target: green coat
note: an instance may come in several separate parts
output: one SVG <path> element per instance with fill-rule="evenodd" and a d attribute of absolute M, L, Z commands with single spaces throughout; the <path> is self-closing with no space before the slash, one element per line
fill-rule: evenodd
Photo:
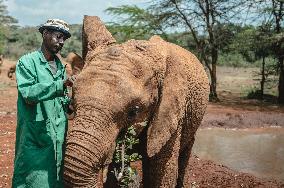
<path fill-rule="evenodd" d="M 52 74 L 50 67 L 43 55 L 41 51 L 36 51 L 21 57 L 16 66 L 16 74 L 18 93 L 17 110 L 17 121 L 16 138 L 13 183 L 13 187 L 38 188 L 49 188 L 62 187 L 61 177 L 61 173 L 63 150 L 63 144 L 65 137 L 65 131 L 67 128 L 67 117 L 65 112 L 66 107 L 70 100 L 65 94 L 67 94 L 63 87 L 63 81 L 66 77 L 65 68 L 57 57 L 56 61 L 58 69 L 55 75 Z"/>

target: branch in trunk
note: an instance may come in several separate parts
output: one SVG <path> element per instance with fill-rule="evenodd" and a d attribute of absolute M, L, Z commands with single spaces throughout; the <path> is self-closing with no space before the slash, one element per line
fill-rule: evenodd
<path fill-rule="evenodd" d="M 118 174 L 118 169 L 117 171 L 115 167 L 114 169 L 114 173 L 116 178 L 118 182 L 120 182 L 123 176 L 124 172 L 124 168 L 125 164 L 124 166 L 125 158 L 124 159 L 125 155 L 125 145 L 123 141 L 121 148 L 121 161 L 122 163 L 120 172 Z"/>

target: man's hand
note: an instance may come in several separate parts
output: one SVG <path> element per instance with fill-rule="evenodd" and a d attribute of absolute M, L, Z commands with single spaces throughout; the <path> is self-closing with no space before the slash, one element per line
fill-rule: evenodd
<path fill-rule="evenodd" d="M 64 84 L 63 82 L 64 87 L 72 87 L 76 79 L 76 78 L 77 77 L 73 76 L 68 78 L 64 81 Z"/>
<path fill-rule="evenodd" d="M 69 104 L 67 108 L 67 114 L 70 115 L 74 112 L 74 109 L 73 104 Z"/>

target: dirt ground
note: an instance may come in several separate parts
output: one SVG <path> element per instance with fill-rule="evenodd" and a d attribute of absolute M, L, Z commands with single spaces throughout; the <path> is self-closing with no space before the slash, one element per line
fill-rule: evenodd
<path fill-rule="evenodd" d="M 211 127 L 238 128 L 250 128 L 276 126 L 284 127 L 284 107 L 280 107 L 272 103 L 260 102 L 253 100 L 245 100 L 241 98 L 241 94 L 236 88 L 245 87 L 252 84 L 249 77 L 245 77 L 253 70 L 245 69 L 246 70 L 238 69 L 238 76 L 234 81 L 230 81 L 230 84 L 226 83 L 236 70 L 228 68 L 220 68 L 220 79 L 219 86 L 223 89 L 219 91 L 221 103 L 210 103 L 207 109 L 201 128 Z M 2 72 L 0 76 L 0 109 L 0 188 L 7 187 L 11 187 L 11 181 L 13 170 L 14 147 L 16 123 L 16 107 L 17 93 L 15 80 L 10 80 L 7 76 L 7 70 L 14 62 L 5 60 L 1 68 Z M 221 164 L 217 164 L 211 161 L 201 159 L 196 156 L 192 156 L 190 160 L 190 179 L 191 187 L 261 187 L 265 188 L 270 187 L 284 187 L 284 182 L 280 182 L 272 179 L 260 179 L 250 174 L 237 172 Z M 238 84 L 243 84 L 243 86 L 237 85 Z"/>

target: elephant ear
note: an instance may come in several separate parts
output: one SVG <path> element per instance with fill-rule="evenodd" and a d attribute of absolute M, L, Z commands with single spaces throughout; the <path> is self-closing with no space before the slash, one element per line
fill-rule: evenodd
<path fill-rule="evenodd" d="M 168 54 L 164 63 L 166 68 L 164 76 L 160 82 L 158 91 L 159 91 L 158 97 L 159 95 L 158 104 L 154 116 L 148 129 L 147 136 L 147 152 L 149 157 L 151 157 L 158 153 L 170 138 L 177 130 L 180 122 L 184 116 L 186 105 L 187 86 L 188 86 L 186 73 L 184 72 L 182 63 L 180 58 L 176 55 L 172 54 Z M 168 49 L 168 52 L 174 51 L 177 49 L 171 49 L 166 47 L 170 47 L 168 43 L 164 42 L 158 46 Z M 155 37 L 155 42 L 158 40 L 162 40 Z"/>
<path fill-rule="evenodd" d="M 82 37 L 82 57 L 84 61 L 88 63 L 94 55 L 96 50 L 102 49 L 107 47 L 115 43 L 116 43 L 116 41 L 112 35 L 107 29 L 105 25 L 100 19 L 99 17 L 95 16 L 89 16 L 85 15 L 83 20 Z"/>

